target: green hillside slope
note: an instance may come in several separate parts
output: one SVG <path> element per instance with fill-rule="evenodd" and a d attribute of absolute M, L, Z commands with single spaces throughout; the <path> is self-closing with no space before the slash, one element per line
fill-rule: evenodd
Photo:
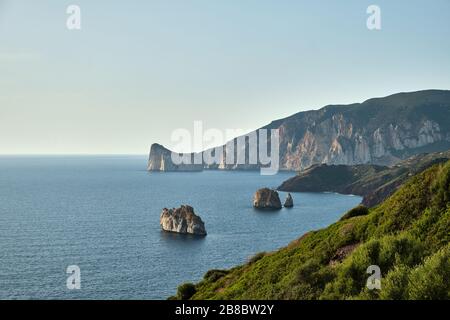
<path fill-rule="evenodd" d="M 184 285 L 179 288 L 177 298 L 208 299 L 449 299 L 450 295 L 450 161 L 443 164 L 438 164 L 411 178 L 394 194 L 376 208 L 350 211 L 341 220 L 322 230 L 309 232 L 286 247 L 275 252 L 258 254 L 246 264 L 229 270 L 210 270 L 201 282 L 195 285 Z M 366 272 L 369 265 L 378 265 L 382 271 L 381 290 L 368 290 L 365 284 L 369 276 Z"/>

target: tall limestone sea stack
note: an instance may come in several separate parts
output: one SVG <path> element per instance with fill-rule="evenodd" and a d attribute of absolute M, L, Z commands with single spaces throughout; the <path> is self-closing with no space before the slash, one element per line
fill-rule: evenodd
<path fill-rule="evenodd" d="M 289 117 L 275 121 L 260 129 L 278 129 L 280 138 L 279 153 L 281 170 L 303 170 L 315 164 L 342 165 L 370 164 L 383 165 L 392 165 L 415 154 L 443 151 L 450 149 L 450 90 L 426 90 L 415 92 L 395 94 L 387 97 L 370 99 L 364 102 L 347 105 L 328 105 L 321 109 L 297 113 Z M 150 154 L 148 170 L 153 171 L 174 171 L 212 169 L 237 170 L 258 169 L 260 165 L 221 163 L 215 166 L 209 166 L 205 164 L 177 166 L 170 163 L 170 151 L 159 145 L 153 145 Z M 232 141 L 236 146 L 236 138 Z"/>

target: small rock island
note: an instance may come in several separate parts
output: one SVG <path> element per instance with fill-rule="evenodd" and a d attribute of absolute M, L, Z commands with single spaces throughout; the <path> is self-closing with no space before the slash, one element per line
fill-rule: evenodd
<path fill-rule="evenodd" d="M 278 210 L 282 208 L 282 207 L 278 192 L 274 190 L 272 190 L 268 188 L 264 188 L 257 190 L 257 191 L 254 196 L 253 200 L 253 204 L 254 208 L 260 209 L 271 210 Z"/>
<path fill-rule="evenodd" d="M 180 208 L 176 208 L 170 209 L 164 208 L 161 214 L 160 219 L 160 223 L 162 230 L 169 232 L 179 233 L 184 234 L 190 234 L 202 236 L 206 236 L 207 235 L 204 223 L 201 218 L 194 213 L 194 209 L 190 206 L 186 205 L 182 205 Z"/>
<path fill-rule="evenodd" d="M 293 199 L 290 193 L 288 193 L 288 194 L 285 201 L 284 206 L 284 207 L 288 208 L 292 208 L 294 206 Z"/>

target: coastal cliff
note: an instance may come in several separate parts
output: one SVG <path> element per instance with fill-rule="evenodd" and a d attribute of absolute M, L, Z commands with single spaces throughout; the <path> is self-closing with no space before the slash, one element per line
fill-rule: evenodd
<path fill-rule="evenodd" d="M 373 164 L 378 165 L 392 165 L 415 154 L 448 150 L 450 146 L 450 90 L 427 90 L 415 92 L 395 94 L 387 97 L 370 99 L 364 102 L 347 105 L 330 105 L 318 110 L 300 112 L 289 117 L 275 121 L 260 129 L 279 129 L 279 140 L 280 170 L 303 170 L 315 164 L 342 165 Z M 156 144 L 151 147 L 148 171 L 168 171 L 214 169 L 233 170 L 245 170 L 258 169 L 261 164 L 249 164 L 246 153 L 246 164 L 225 164 L 226 147 L 218 165 L 206 165 L 203 161 L 201 164 L 176 166 L 171 162 L 170 151 Z M 232 144 L 237 145 L 237 139 L 233 139 Z"/>
<path fill-rule="evenodd" d="M 163 146 L 159 144 L 153 144 L 151 147 L 148 163 L 147 170 L 150 171 L 199 171 L 203 170 L 203 166 L 201 165 L 194 164 L 193 155 L 191 155 L 191 164 L 174 164 L 171 157 L 172 152 Z"/>
<path fill-rule="evenodd" d="M 363 197 L 362 204 L 368 207 L 372 207 L 380 203 L 395 192 L 409 177 L 418 173 L 436 164 L 445 162 L 450 160 L 450 151 L 427 154 L 423 154 L 417 155 L 402 161 L 391 167 L 372 165 L 355 165 L 351 166 L 341 165 L 316 165 L 298 173 L 298 175 L 283 182 L 277 189 L 281 191 L 294 192 L 335 192 L 343 194 L 351 194 L 358 195 Z"/>

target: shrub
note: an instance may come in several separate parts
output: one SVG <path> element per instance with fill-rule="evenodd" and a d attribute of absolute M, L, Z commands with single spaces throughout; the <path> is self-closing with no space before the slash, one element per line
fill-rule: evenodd
<path fill-rule="evenodd" d="M 180 300 L 187 300 L 191 298 L 196 292 L 196 288 L 194 284 L 190 283 L 186 283 L 181 285 L 178 287 L 177 295 L 177 298 Z"/>
<path fill-rule="evenodd" d="M 421 265 L 412 271 L 409 276 L 409 282 L 408 293 L 410 299 L 427 300 L 450 299 L 450 244 L 449 244 L 432 256 L 426 259 L 423 265 Z"/>
<path fill-rule="evenodd" d="M 370 240 L 356 249 L 351 255 L 349 259 L 345 261 L 338 271 L 337 277 L 331 284 L 326 286 L 325 291 L 325 297 L 331 299 L 338 297 L 344 298 L 345 297 L 356 296 L 366 288 L 366 283 L 368 275 L 366 271 L 368 266 L 373 265 L 379 266 L 383 275 L 387 275 L 396 265 L 403 265 L 413 267 L 419 263 L 424 254 L 423 247 L 419 241 L 406 234 L 395 236 L 386 236 L 380 239 L 374 239 Z M 397 283 L 401 280 L 399 275 L 392 274 L 390 281 Z M 398 296 L 400 293 L 391 291 L 389 294 Z M 377 298 L 373 295 L 368 295 L 364 298 Z M 405 284 L 401 290 L 405 290 L 406 284 Z"/>
<path fill-rule="evenodd" d="M 366 215 L 369 214 L 369 209 L 366 207 L 362 205 L 360 205 L 352 209 L 345 214 L 344 214 L 340 220 L 341 221 L 349 219 L 353 217 Z"/>
<path fill-rule="evenodd" d="M 388 273 L 386 277 L 382 279 L 382 288 L 380 292 L 380 299 L 389 300 L 403 300 L 408 299 L 408 293 L 407 295 L 408 287 L 408 276 L 411 269 L 407 266 L 403 265 L 397 265 L 393 270 Z"/>
<path fill-rule="evenodd" d="M 209 282 L 215 282 L 221 278 L 229 273 L 229 271 L 225 270 L 221 270 L 213 269 L 213 270 L 206 271 L 208 272 L 204 275 L 204 280 L 208 281 Z"/>
<path fill-rule="evenodd" d="M 445 165 L 441 166 L 438 175 L 439 179 L 436 181 L 432 187 L 434 192 L 438 192 L 434 200 L 434 205 L 440 207 L 445 207 L 450 201 L 450 162 L 447 162 Z"/>
<path fill-rule="evenodd" d="M 379 255 L 376 264 L 380 266 L 386 272 L 392 268 L 392 266 L 401 264 L 413 267 L 414 266 L 420 263 L 425 253 L 424 245 L 417 239 L 406 233 L 396 236 L 386 236 L 381 239 L 381 243 Z"/>
<path fill-rule="evenodd" d="M 318 259 L 312 258 L 301 265 L 298 268 L 296 276 L 296 280 L 299 282 L 307 283 L 311 284 L 315 286 L 320 285 L 325 286 L 326 282 L 331 279 L 331 275 L 325 280 L 321 279 L 324 277 L 323 271 L 325 268 Z M 329 272 L 324 275 L 326 276 Z"/>

